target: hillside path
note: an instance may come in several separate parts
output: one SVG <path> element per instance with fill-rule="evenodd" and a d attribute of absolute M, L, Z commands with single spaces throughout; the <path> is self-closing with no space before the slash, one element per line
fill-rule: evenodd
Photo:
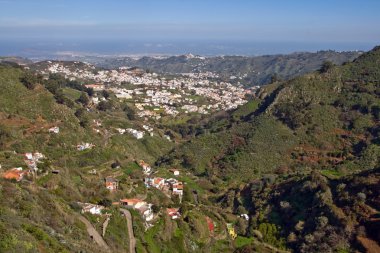
<path fill-rule="evenodd" d="M 136 240 L 134 236 L 133 228 L 132 217 L 130 211 L 126 210 L 127 209 L 120 208 L 120 210 L 124 215 L 127 220 L 129 243 L 129 252 L 131 253 L 135 253 L 136 244 Z"/>
<path fill-rule="evenodd" d="M 86 218 L 81 215 L 78 216 L 78 217 L 85 225 L 88 233 L 93 240 L 100 246 L 104 248 L 107 252 L 111 252 L 110 248 L 109 247 L 102 237 L 96 230 L 93 226 Z"/>

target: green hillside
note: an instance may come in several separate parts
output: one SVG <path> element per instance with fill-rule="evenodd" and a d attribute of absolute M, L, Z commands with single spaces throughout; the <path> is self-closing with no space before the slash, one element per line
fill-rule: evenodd
<path fill-rule="evenodd" d="M 37 166 L 41 169 L 33 178 L 17 183 L 0 178 L 0 235 L 0 252 L 102 252 L 89 236 L 84 225 L 78 218 L 78 213 L 74 203 L 78 201 L 96 203 L 104 199 L 116 200 L 125 195 L 113 196 L 104 188 L 104 176 L 117 175 L 123 180 L 131 175 L 136 160 L 144 159 L 149 162 L 153 162 L 161 155 L 170 150 L 172 144 L 158 137 L 146 137 L 140 142 L 131 136 L 105 132 L 105 126 L 131 126 L 138 123 L 129 121 L 117 108 L 106 113 L 98 110 L 91 110 L 80 114 L 76 113 L 83 109 L 83 105 L 71 99 L 69 95 L 60 96 L 60 88 L 53 94 L 44 87 L 51 87 L 53 78 L 46 81 L 38 80 L 29 89 L 21 82 L 27 74 L 24 70 L 3 64 L 0 68 L 0 136 L 0 154 L 1 174 L 6 170 L 13 167 L 26 167 L 22 154 L 29 152 L 41 152 L 47 157 Z M 127 233 L 123 236 L 111 234 L 106 238 L 114 252 L 124 252 L 128 246 Z M 96 146 L 92 150 L 77 151 L 75 146 L 83 142 L 92 143 Z M 102 120 L 101 133 L 94 133 L 92 119 Z M 109 223 L 110 233 L 120 233 L 120 229 L 126 229 L 120 224 Z M 119 161 L 121 167 L 117 172 L 111 168 L 111 163 Z M 48 129 L 57 125 L 60 129 L 59 134 L 49 133 Z M 129 192 L 129 182 L 121 181 L 125 192 Z M 87 172 L 94 169 L 98 171 L 97 175 L 91 175 Z M 52 171 L 59 171 L 59 174 L 52 174 Z M 72 88 L 65 88 L 65 93 Z M 85 127 L 81 124 L 85 120 Z M 123 249 L 120 245 L 126 245 Z M 72 94 L 75 90 L 67 93 Z"/>
<path fill-rule="evenodd" d="M 377 62 L 380 57 L 380 50 L 377 48 L 369 53 L 362 56 L 352 63 L 339 67 L 332 67 L 324 73 L 313 73 L 299 77 L 287 82 L 276 82 L 258 91 L 256 101 L 261 101 L 258 107 L 252 107 L 253 110 L 239 109 L 227 116 L 221 121 L 201 124 L 203 134 L 199 135 L 175 150 L 170 156 L 165 158 L 167 163 L 180 164 L 193 170 L 197 173 L 204 173 L 209 176 L 218 175 L 224 179 L 242 177 L 248 180 L 279 171 L 286 171 L 286 173 L 303 173 L 315 169 L 328 171 L 332 174 L 345 175 L 374 167 L 372 166 L 365 167 L 364 161 L 371 159 L 372 150 L 376 150 L 378 143 L 379 111 L 380 106 Z"/>
<path fill-rule="evenodd" d="M 129 134 L 120 134 L 116 128 L 142 129 L 143 119 L 128 119 L 124 105 L 110 92 L 100 106 L 90 101 L 95 96 L 102 98 L 102 93 L 86 89 L 78 82 L 68 80 L 58 75 L 40 76 L 12 64 L 0 64 L 0 174 L 14 167 L 25 167 L 24 152 L 41 152 L 46 156 L 38 163 L 39 171 L 28 175 L 21 181 L 0 178 L 0 252 L 128 252 L 131 245 L 129 230 L 131 224 L 136 241 L 136 252 L 375 252 L 378 248 L 379 213 L 380 105 L 380 49 L 379 47 L 342 66 L 325 63 L 319 71 L 300 76 L 288 81 L 276 81 L 260 89 L 251 101 L 233 111 L 163 123 L 154 125 L 154 135 L 137 139 Z M 176 178 L 183 183 L 183 197 L 171 196 L 165 191 L 143 185 L 145 176 L 138 163 L 141 159 L 153 166 L 154 177 Z M 152 204 L 153 220 L 149 225 L 136 210 L 131 210 L 132 223 L 122 215 L 122 211 L 115 203 L 125 198 L 140 198 Z M 105 205 L 105 215 L 82 214 L 79 202 Z M 113 177 L 120 183 L 117 191 L 111 192 L 105 188 L 105 177 Z M 167 208 L 179 208 L 180 218 L 173 220 L 167 213 Z M 77 144 L 92 143 L 91 147 L 81 151 L 77 149 Z M 103 225 L 108 216 L 110 220 L 103 236 Z M 180 170 L 180 175 L 173 176 L 172 168 Z M 59 127 L 59 134 L 48 130 L 53 127 Z M 168 141 L 165 137 L 169 133 L 175 141 Z M 89 235 L 98 232 L 100 238 Z"/>
<path fill-rule="evenodd" d="M 380 61 L 380 49 L 379 46 L 351 63 L 340 66 L 329 65 L 329 67 L 294 79 L 287 82 L 276 82 L 259 90 L 253 103 L 259 105 L 240 108 L 216 121 L 201 121 L 199 126 L 201 134 L 194 137 L 161 159 L 161 163 L 182 166 L 201 176 L 209 179 L 213 184 L 209 198 L 216 205 L 235 214 L 249 212 L 251 219 L 249 224 L 241 224 L 240 236 L 260 239 L 279 248 L 290 248 L 297 252 L 350 252 L 354 250 L 376 252 L 379 240 L 375 231 L 379 229 L 377 217 L 379 211 L 377 190 L 380 153 L 379 131 L 380 85 L 379 65 Z M 245 252 L 254 251 L 254 244 L 248 242 L 238 251 Z"/>

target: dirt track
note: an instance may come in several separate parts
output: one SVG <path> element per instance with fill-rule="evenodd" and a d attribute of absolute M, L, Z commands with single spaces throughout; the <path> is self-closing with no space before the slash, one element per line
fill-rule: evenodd
<path fill-rule="evenodd" d="M 136 240 L 134 236 L 133 228 L 132 217 L 130 211 L 121 208 L 120 211 L 123 212 L 124 215 L 127 220 L 128 226 L 128 230 L 129 242 L 129 252 L 131 253 L 135 253 L 136 244 Z"/>

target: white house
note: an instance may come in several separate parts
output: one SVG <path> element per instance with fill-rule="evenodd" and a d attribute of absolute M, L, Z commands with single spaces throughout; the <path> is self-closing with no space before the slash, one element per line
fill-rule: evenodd
<path fill-rule="evenodd" d="M 124 129 L 120 128 L 116 128 L 116 130 L 121 134 L 123 134 L 127 131 Z"/>
<path fill-rule="evenodd" d="M 33 160 L 33 154 L 31 153 L 25 153 L 24 155 L 27 160 Z"/>
<path fill-rule="evenodd" d="M 167 208 L 167 210 L 166 210 L 168 215 L 174 220 L 180 218 L 181 214 L 180 216 L 179 208 Z"/>
<path fill-rule="evenodd" d="M 53 127 L 48 130 L 50 132 L 48 133 L 53 133 L 58 134 L 60 132 L 60 128 L 58 127 Z"/>
<path fill-rule="evenodd" d="M 151 172 L 151 166 L 143 161 L 142 159 L 139 163 L 139 166 L 143 169 L 143 173 L 146 175 L 149 175 Z"/>
<path fill-rule="evenodd" d="M 85 213 L 87 212 L 95 215 L 99 215 L 102 214 L 102 210 L 104 209 L 104 206 L 97 205 L 88 203 L 84 203 L 82 206 L 82 211 L 80 212 Z"/>
<path fill-rule="evenodd" d="M 162 189 L 160 188 L 164 187 L 165 183 L 165 179 L 163 178 L 153 178 L 151 182 L 152 186 L 158 189 Z"/>
<path fill-rule="evenodd" d="M 239 216 L 245 219 L 245 220 L 249 221 L 249 217 L 248 214 L 242 214 Z"/>
<path fill-rule="evenodd" d="M 173 174 L 175 176 L 179 176 L 180 173 L 179 170 L 175 169 L 170 169 L 170 170 Z"/>
<path fill-rule="evenodd" d="M 152 209 L 152 204 L 150 204 L 146 202 L 139 199 L 123 199 L 119 202 L 123 205 L 136 210 L 141 214 L 145 221 L 151 221 L 153 218 L 154 217 Z"/>
<path fill-rule="evenodd" d="M 84 143 L 77 145 L 77 149 L 78 151 L 82 151 L 88 149 L 92 149 L 94 146 L 94 144 L 90 143 Z"/>
<path fill-rule="evenodd" d="M 133 133 L 133 136 L 137 139 L 142 139 L 144 135 L 144 133 L 139 131 L 137 131 Z"/>
<path fill-rule="evenodd" d="M 172 189 L 174 195 L 178 195 L 182 196 L 183 194 L 183 186 L 182 182 L 177 182 L 179 183 L 173 184 Z"/>

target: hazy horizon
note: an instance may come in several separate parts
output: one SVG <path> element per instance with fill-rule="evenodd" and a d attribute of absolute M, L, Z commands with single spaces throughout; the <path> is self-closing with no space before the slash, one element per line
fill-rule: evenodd
<path fill-rule="evenodd" d="M 281 1 L 249 1 L 245 0 L 231 1 L 224 0 L 216 1 L 209 0 L 181 1 L 170 0 L 160 1 L 145 0 L 141 1 L 106 1 L 96 0 L 90 1 L 58 0 L 54 1 L 40 0 L 31 1 L 21 0 L 0 0 L 0 55 L 17 55 L 27 57 L 36 57 L 56 55 L 67 51 L 85 54 L 134 54 L 147 55 L 158 54 L 173 55 L 189 53 L 204 55 L 255 55 L 287 53 L 303 51 L 335 50 L 337 51 L 368 50 L 380 43 L 379 17 L 380 2 L 372 0 L 359 1 L 347 0 L 329 1 L 325 0 L 313 2 L 297 0 Z"/>
<path fill-rule="evenodd" d="M 0 41 L 0 56 L 17 56 L 29 58 L 57 58 L 70 55 L 87 56 L 126 56 L 139 55 L 137 56 L 173 55 L 192 54 L 206 56 L 231 55 L 254 56 L 280 54 L 288 54 L 298 52 L 313 52 L 326 50 L 343 51 L 367 51 L 376 46 L 376 44 L 364 43 L 339 43 L 335 44 L 288 42 L 225 42 L 221 41 L 199 42 L 154 42 L 144 41 L 122 42 L 114 41 L 102 42 L 90 41 L 92 42 L 83 41 L 79 43 L 63 42 L 44 42 L 34 41 L 30 42 L 20 41 L 10 41 L 8 42 Z"/>

